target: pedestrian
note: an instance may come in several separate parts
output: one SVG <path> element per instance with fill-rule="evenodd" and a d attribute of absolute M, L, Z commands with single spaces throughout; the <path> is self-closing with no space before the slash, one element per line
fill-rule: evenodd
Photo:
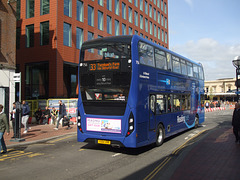
<path fill-rule="evenodd" d="M 27 130 L 32 128 L 28 127 L 28 122 L 30 111 L 30 109 L 28 105 L 28 102 L 24 101 L 22 103 L 22 123 L 25 129 L 23 133 L 25 134 L 29 131 Z"/>
<path fill-rule="evenodd" d="M 207 101 L 205 105 L 207 109 L 208 107 L 209 109 L 209 102 Z"/>
<path fill-rule="evenodd" d="M 11 118 L 10 121 L 12 122 L 12 126 L 14 134 L 13 137 L 10 138 L 16 138 L 17 137 L 16 134 L 16 129 L 15 125 L 16 125 L 15 121 L 16 113 L 16 104 L 14 101 L 13 106 L 13 110 L 9 113 L 11 114 Z"/>
<path fill-rule="evenodd" d="M 0 104 L 0 151 L 1 155 L 7 153 L 7 148 L 4 140 L 4 136 L 3 136 L 5 132 L 6 131 L 7 131 L 7 135 L 9 135 L 9 127 L 7 117 L 5 113 L 3 111 L 3 106 L 4 105 Z M 3 152 L 1 152 L 1 147 L 3 150 Z"/>
<path fill-rule="evenodd" d="M 54 124 L 55 125 L 58 114 L 58 112 L 55 107 L 53 107 L 51 112 L 52 124 Z"/>
<path fill-rule="evenodd" d="M 236 140 L 234 141 L 239 144 L 240 142 L 240 138 L 239 134 L 240 128 L 240 105 L 238 102 L 237 104 L 236 102 L 235 107 L 233 114 L 232 119 L 233 132 L 235 136 Z"/>
<path fill-rule="evenodd" d="M 41 122 L 42 116 L 42 111 L 40 107 L 39 107 L 37 111 L 34 113 L 37 123 L 38 124 L 42 123 Z"/>
<path fill-rule="evenodd" d="M 48 124 L 48 120 L 50 117 L 50 111 L 48 105 L 47 107 L 46 105 L 45 110 L 43 113 L 43 124 L 47 125 Z"/>
<path fill-rule="evenodd" d="M 59 100 L 59 115 L 56 128 L 53 129 L 58 130 L 60 120 L 64 118 L 66 118 L 67 113 L 66 115 L 66 109 L 65 104 L 61 101 L 63 100 Z"/>

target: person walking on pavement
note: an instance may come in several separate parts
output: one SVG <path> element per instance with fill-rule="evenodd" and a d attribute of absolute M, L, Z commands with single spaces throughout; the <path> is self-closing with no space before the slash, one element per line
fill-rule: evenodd
<path fill-rule="evenodd" d="M 28 127 L 28 122 L 30 111 L 30 109 L 28 105 L 28 102 L 24 101 L 22 103 L 22 124 L 23 124 L 25 129 L 23 133 L 25 134 L 29 131 L 27 130 L 32 128 Z"/>
<path fill-rule="evenodd" d="M 4 105 L 0 104 L 0 153 L 3 154 L 7 153 L 7 148 L 4 140 L 4 136 L 3 136 L 5 132 L 6 131 L 7 131 L 7 135 L 9 135 L 9 127 L 7 117 L 5 113 L 3 111 L 3 106 Z M 3 152 L 1 152 L 1 147 L 3 150 Z"/>
<path fill-rule="evenodd" d="M 66 112 L 66 108 L 64 103 L 60 100 L 59 101 L 59 115 L 56 128 L 53 129 L 58 130 L 60 120 L 64 118 L 65 117 L 66 118 L 67 113 Z"/>
<path fill-rule="evenodd" d="M 16 104 L 14 101 L 13 106 L 13 110 L 10 112 L 11 116 L 11 120 L 10 121 L 12 122 L 12 126 L 14 134 L 12 138 L 16 138 L 17 137 L 16 134 L 15 130 L 16 132 L 15 126 L 16 122 L 15 124 L 16 109 Z"/>
<path fill-rule="evenodd" d="M 235 142 L 239 144 L 240 142 L 240 138 L 239 134 L 240 128 L 240 105 L 238 102 L 237 104 L 236 102 L 235 107 L 233 114 L 232 119 L 233 132 L 236 138 L 236 141 Z"/>

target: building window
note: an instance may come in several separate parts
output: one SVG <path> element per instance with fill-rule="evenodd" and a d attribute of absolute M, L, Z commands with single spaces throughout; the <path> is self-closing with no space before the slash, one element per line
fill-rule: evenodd
<path fill-rule="evenodd" d="M 41 43 L 40 41 L 41 45 L 48 45 L 49 43 L 49 21 L 44 22 L 40 23 L 40 29 Z"/>
<path fill-rule="evenodd" d="M 164 11 L 166 15 L 167 13 L 167 6 L 165 2 L 164 4 Z"/>
<path fill-rule="evenodd" d="M 157 37 L 157 28 L 155 24 L 154 25 L 154 37 Z"/>
<path fill-rule="evenodd" d="M 104 0 L 98 0 L 98 4 L 101 6 L 104 6 L 103 1 Z"/>
<path fill-rule="evenodd" d="M 145 18 L 145 31 L 148 32 L 148 20 L 149 19 Z"/>
<path fill-rule="evenodd" d="M 64 15 L 71 17 L 72 15 L 72 0 L 64 0 Z"/>
<path fill-rule="evenodd" d="M 162 30 L 162 42 L 164 42 L 164 30 Z"/>
<path fill-rule="evenodd" d="M 109 16 L 107 16 L 107 32 L 108 34 L 112 34 L 112 18 Z"/>
<path fill-rule="evenodd" d="M 164 18 L 162 14 L 161 17 L 161 25 L 164 26 Z"/>
<path fill-rule="evenodd" d="M 112 0 L 107 0 L 107 9 L 110 11 L 112 11 Z"/>
<path fill-rule="evenodd" d="M 126 35 L 126 25 L 124 24 L 122 24 L 122 35 Z"/>
<path fill-rule="evenodd" d="M 115 34 L 116 36 L 119 35 L 119 21 L 117 20 L 115 20 Z"/>
<path fill-rule="evenodd" d="M 165 18 L 165 27 L 167 30 L 167 18 Z"/>
<path fill-rule="evenodd" d="M 132 29 L 133 28 L 129 27 L 129 33 L 127 34 L 132 35 Z"/>
<path fill-rule="evenodd" d="M 136 30 L 135 29 L 135 34 L 138 35 L 138 31 Z"/>
<path fill-rule="evenodd" d="M 94 39 L 94 33 L 90 32 L 88 32 L 88 40 L 90 40 Z"/>
<path fill-rule="evenodd" d="M 94 24 L 94 8 L 90 6 L 88 6 L 88 25 L 92 26 L 93 28 Z"/>
<path fill-rule="evenodd" d="M 157 0 L 157 7 L 160 8 L 160 0 Z"/>
<path fill-rule="evenodd" d="M 103 12 L 99 11 L 98 12 L 98 28 L 99 30 L 103 30 Z"/>
<path fill-rule="evenodd" d="M 77 49 L 80 49 L 83 42 L 83 29 L 77 27 L 76 30 L 76 45 Z"/>
<path fill-rule="evenodd" d="M 160 40 L 161 39 L 160 32 L 161 31 L 159 27 L 158 28 L 158 39 Z"/>
<path fill-rule="evenodd" d="M 122 18 L 125 19 L 126 19 L 126 4 L 124 3 L 122 3 Z"/>
<path fill-rule="evenodd" d="M 163 0 L 161 0 L 161 9 L 163 12 Z"/>
<path fill-rule="evenodd" d="M 42 63 L 35 63 L 27 64 L 25 67 L 26 72 L 25 73 L 25 99 L 36 99 L 36 97 L 43 99 L 47 99 L 48 98 L 49 82 L 49 64 L 48 62 L 44 62 Z"/>
<path fill-rule="evenodd" d="M 157 21 L 160 25 L 160 12 L 158 10 L 158 17 Z"/>
<path fill-rule="evenodd" d="M 148 4 L 146 0 L 145 2 L 145 14 L 149 15 L 148 14 Z"/>
<path fill-rule="evenodd" d="M 143 0 L 140 0 L 140 10 L 143 11 Z"/>
<path fill-rule="evenodd" d="M 165 42 L 166 44 L 168 40 L 168 36 L 166 31 L 165 33 Z"/>
<path fill-rule="evenodd" d="M 119 15 L 119 0 L 115 0 L 115 14 L 118 15 Z"/>
<path fill-rule="evenodd" d="M 153 29 L 152 26 L 152 22 L 150 20 L 150 26 L 149 24 L 150 28 L 149 26 L 150 30 L 150 34 L 152 35 L 153 34 L 152 29 Z"/>
<path fill-rule="evenodd" d="M 128 9 L 128 18 L 130 23 L 132 23 L 132 8 L 130 6 Z"/>
<path fill-rule="evenodd" d="M 77 79 L 78 69 L 77 65 L 71 65 L 64 63 L 63 68 L 63 72 L 64 88 L 64 96 L 70 98 L 76 98 L 77 96 L 76 92 L 77 88 Z"/>
<path fill-rule="evenodd" d="M 20 44 L 21 32 L 21 28 L 19 27 L 17 28 L 16 29 L 16 49 L 20 49 Z"/>
<path fill-rule="evenodd" d="M 152 5 L 149 4 L 149 15 L 152 19 Z"/>
<path fill-rule="evenodd" d="M 137 8 L 138 6 L 138 0 L 134 0 L 134 4 Z"/>
<path fill-rule="evenodd" d="M 144 16 L 140 15 L 140 29 L 143 29 L 143 17 Z"/>
<path fill-rule="evenodd" d="M 84 7 L 83 9 L 84 5 L 83 7 L 83 2 L 79 0 L 77 0 L 77 20 L 83 22 L 84 18 L 83 19 L 84 15 Z"/>
<path fill-rule="evenodd" d="M 21 8 L 21 1 L 19 0 L 17 0 L 16 13 L 16 19 L 19 20 L 20 20 Z"/>
<path fill-rule="evenodd" d="M 49 0 L 41 0 L 41 15 L 49 14 Z"/>
<path fill-rule="evenodd" d="M 34 17 L 34 7 L 35 1 L 33 0 L 27 0 L 26 3 L 26 18 L 29 18 Z"/>
<path fill-rule="evenodd" d="M 27 48 L 35 46 L 34 45 L 34 25 L 33 24 L 31 25 L 27 25 L 26 28 L 26 46 Z"/>
<path fill-rule="evenodd" d="M 154 7 L 154 19 L 156 22 L 156 9 Z"/>
<path fill-rule="evenodd" d="M 134 14 L 134 20 L 135 26 L 138 26 L 138 12 L 135 11 Z"/>
<path fill-rule="evenodd" d="M 63 33 L 64 37 L 63 36 L 64 40 L 64 45 L 67 46 L 71 47 L 71 43 L 73 43 L 71 41 L 72 37 L 71 28 L 71 24 L 65 23 L 64 24 L 64 35 Z"/>

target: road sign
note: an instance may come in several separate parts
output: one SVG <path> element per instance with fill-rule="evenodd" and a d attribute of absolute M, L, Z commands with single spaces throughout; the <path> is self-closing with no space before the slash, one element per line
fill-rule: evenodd
<path fill-rule="evenodd" d="M 16 82 L 20 82 L 21 80 L 21 73 L 14 73 L 13 78 L 14 81 Z"/>

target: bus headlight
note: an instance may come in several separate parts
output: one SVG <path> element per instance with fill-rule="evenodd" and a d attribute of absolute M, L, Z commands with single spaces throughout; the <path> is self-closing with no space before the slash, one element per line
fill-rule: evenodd
<path fill-rule="evenodd" d="M 126 136 L 126 137 L 130 135 L 134 130 L 134 117 L 132 111 L 129 117 L 128 124 L 128 130 Z"/>

